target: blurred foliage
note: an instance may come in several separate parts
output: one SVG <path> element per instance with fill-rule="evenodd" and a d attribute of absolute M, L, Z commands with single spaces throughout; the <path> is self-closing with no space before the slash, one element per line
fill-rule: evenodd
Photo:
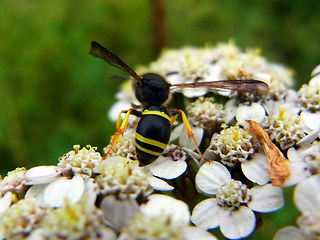
<path fill-rule="evenodd" d="M 153 31 L 151 20 L 151 1 L 138 0 L 134 1 L 120 1 L 104 0 L 81 1 L 51 0 L 47 1 L 4 0 L 0 1 L 0 86 L 1 90 L 0 99 L 1 103 L 0 134 L 1 174 L 20 165 L 28 167 L 41 164 L 55 164 L 59 156 L 71 149 L 73 144 L 92 144 L 101 150 L 115 130 L 115 126 L 107 118 L 107 111 L 115 100 L 114 96 L 121 81 L 109 78 L 119 71 L 88 55 L 90 41 L 96 40 L 116 53 L 131 65 L 146 64 L 155 58 L 152 40 Z M 319 63 L 320 47 L 318 43 L 320 15 L 318 11 L 320 3 L 316 1 L 301 2 L 297 0 L 271 1 L 245 1 L 237 0 L 221 1 L 205 0 L 201 1 L 185 0 L 183 1 L 165 1 L 165 9 L 167 28 L 167 48 L 178 48 L 185 45 L 202 46 L 232 39 L 242 48 L 259 47 L 270 61 L 282 63 L 294 69 L 299 82 L 297 87 L 308 80 L 311 70 Z"/>
<path fill-rule="evenodd" d="M 71 150 L 73 144 L 98 146 L 101 152 L 115 130 L 115 124 L 108 120 L 107 113 L 115 99 L 115 94 L 120 84 L 120 80 L 110 79 L 112 75 L 120 72 L 99 60 L 88 55 L 91 40 L 96 40 L 116 53 L 132 66 L 146 64 L 155 59 L 154 48 L 152 41 L 153 32 L 152 25 L 151 1 L 139 0 L 131 1 L 93 0 L 89 1 L 61 0 L 49 0 L 45 1 L 35 0 L 0 0 L 0 139 L 1 175 L 18 166 L 31 167 L 37 165 L 56 164 L 58 157 Z M 309 74 L 320 60 L 319 27 L 320 17 L 319 10 L 320 2 L 316 0 L 303 1 L 297 0 L 268 1 L 238 0 L 221 1 L 213 0 L 181 0 L 179 1 L 165 1 L 165 9 L 167 28 L 167 48 L 177 48 L 187 45 L 202 46 L 232 39 L 242 48 L 257 47 L 263 50 L 262 54 L 272 61 L 282 63 L 295 70 L 295 76 L 298 81 L 296 88 L 309 80 Z M 270 222 L 272 229 L 279 224 Z"/>

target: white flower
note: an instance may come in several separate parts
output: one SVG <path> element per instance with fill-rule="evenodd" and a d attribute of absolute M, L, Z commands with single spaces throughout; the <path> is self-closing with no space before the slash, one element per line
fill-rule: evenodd
<path fill-rule="evenodd" d="M 123 135 L 119 136 L 119 137 L 116 143 L 113 147 L 111 151 L 108 156 L 109 157 L 115 156 L 119 156 L 132 159 L 132 160 L 136 160 L 137 158 L 135 150 L 135 129 L 134 129 L 129 126 L 127 126 L 127 128 Z M 109 145 L 103 149 L 105 153 L 108 151 L 111 146 Z M 133 116 L 135 118 L 135 122 L 138 118 L 134 116 Z"/>
<path fill-rule="evenodd" d="M 285 150 L 294 145 L 306 136 L 307 129 L 304 122 L 298 114 L 294 111 L 292 112 L 280 107 L 279 106 L 279 111 L 274 115 L 270 115 L 266 117 L 264 122 L 262 126 L 268 134 L 271 140 L 273 140 L 280 145 L 281 150 Z"/>
<path fill-rule="evenodd" d="M 304 212 L 320 211 L 320 187 L 319 189 L 320 181 L 320 174 L 318 174 L 313 176 L 306 179 L 298 184 L 295 189 L 294 196 L 294 201 L 299 211 Z"/>
<path fill-rule="evenodd" d="M 257 103 L 251 103 L 249 106 L 245 105 L 240 105 L 236 110 L 236 118 L 237 122 L 241 125 L 247 120 L 253 120 L 259 123 L 260 123 L 264 120 L 265 116 L 265 110 L 261 104 Z"/>
<path fill-rule="evenodd" d="M 171 190 L 174 188 L 165 182 L 159 179 L 155 179 L 150 172 L 146 169 L 138 167 L 138 161 L 134 161 L 127 158 L 125 158 L 118 156 L 114 157 L 109 157 L 104 160 L 99 164 L 95 170 L 98 174 L 95 178 L 97 184 L 98 184 L 100 191 L 103 195 L 113 195 L 120 199 L 125 199 L 130 198 L 135 199 L 139 196 L 147 196 L 152 193 L 153 189 L 166 190 Z"/>
<path fill-rule="evenodd" d="M 73 146 L 74 150 L 70 151 L 66 154 L 59 158 L 59 162 L 57 166 L 63 171 L 63 175 L 66 176 L 81 175 L 84 179 L 88 179 L 89 178 L 94 174 L 93 169 L 101 162 L 102 158 L 99 152 L 97 152 L 97 148 L 89 145 L 80 149 L 80 145 L 75 145 Z"/>
<path fill-rule="evenodd" d="M 16 168 L 15 170 L 8 172 L 7 176 L 2 180 L 0 180 L 0 196 L 4 195 L 8 192 L 11 192 L 17 196 L 17 198 L 20 198 L 24 196 L 26 189 L 25 185 L 26 183 L 25 175 L 26 173 L 26 169 L 24 168 Z"/>
<path fill-rule="evenodd" d="M 320 83 L 319 66 L 317 66 L 313 71 L 311 75 L 311 80 L 310 80 L 308 85 L 303 85 L 299 91 L 298 93 L 299 95 L 298 103 L 301 105 L 302 109 L 301 117 L 305 122 L 308 127 L 313 130 L 317 130 L 320 129 Z"/>
<path fill-rule="evenodd" d="M 220 129 L 221 124 L 224 123 L 224 115 L 223 106 L 214 102 L 214 98 L 206 98 L 200 97 L 199 99 L 187 106 L 188 118 L 191 128 L 197 143 L 200 145 L 202 138 L 204 134 L 210 135 L 218 129 Z M 173 141 L 179 137 L 179 145 L 187 148 L 193 150 L 197 149 L 196 148 L 192 139 L 188 136 L 183 123 L 173 129 L 170 140 Z"/>
<path fill-rule="evenodd" d="M 2 213 L 9 208 L 12 203 L 13 202 L 17 200 L 15 196 L 12 192 L 8 192 L 6 193 L 2 196 L 0 198 L 0 216 L 1 214 Z"/>
<path fill-rule="evenodd" d="M 182 123 L 173 129 L 171 133 L 170 142 L 171 142 L 178 138 L 179 140 L 179 145 L 191 150 L 195 150 L 196 149 L 195 144 L 192 139 L 192 138 L 189 137 L 186 131 L 184 124 Z M 194 135 L 194 137 L 199 146 L 200 145 L 203 135 L 204 131 L 202 128 L 198 127 L 191 126 L 191 129 Z"/>
<path fill-rule="evenodd" d="M 46 180 L 44 183 L 38 183 L 33 185 L 27 192 L 25 198 L 36 197 L 38 203 L 43 204 L 47 204 L 52 207 L 59 207 L 64 205 L 66 199 L 70 201 L 71 203 L 75 203 L 80 200 L 84 193 L 85 186 L 85 182 L 81 176 L 75 176 L 72 178 L 60 177 L 53 181 L 48 184 Z"/>
<path fill-rule="evenodd" d="M 39 167 L 34 167 L 28 170 L 25 175 L 25 179 L 27 180 L 26 185 L 46 184 L 51 182 L 59 178 L 61 174 L 62 170 L 56 166 L 37 166 Z"/>
<path fill-rule="evenodd" d="M 111 195 L 104 198 L 101 203 L 100 206 L 103 212 L 104 219 L 108 221 L 112 226 L 112 227 L 118 231 L 120 231 L 125 224 L 126 224 L 128 220 L 132 219 L 134 216 L 139 210 L 139 206 L 136 200 L 134 199 L 129 198 L 125 199 L 117 199 L 115 196 Z"/>
<path fill-rule="evenodd" d="M 185 161 L 191 160 L 197 163 L 197 158 L 199 158 L 198 154 L 186 148 L 173 145 L 169 145 L 166 149 L 162 155 L 152 163 L 144 168 L 149 170 L 154 176 L 166 179 L 173 179 L 178 177 L 186 171 L 187 167 L 187 162 Z"/>
<path fill-rule="evenodd" d="M 127 110 L 133 106 L 131 105 L 140 105 L 138 101 L 135 96 L 134 91 L 132 87 L 132 81 L 131 79 L 127 81 L 125 81 L 121 86 L 121 90 L 115 95 L 118 100 L 111 108 L 108 115 L 111 120 L 113 121 L 117 121 L 119 114 L 122 110 Z"/>
<path fill-rule="evenodd" d="M 223 129 L 219 134 L 217 133 L 213 135 L 210 145 L 206 151 L 205 156 L 209 159 L 221 159 L 222 163 L 229 166 L 233 166 L 239 162 L 241 163 L 246 161 L 249 156 L 254 153 L 253 144 L 252 146 L 251 139 L 252 137 L 250 133 L 245 130 L 238 125 L 229 127 L 222 125 Z"/>
<path fill-rule="evenodd" d="M 296 149 L 293 147 L 289 149 L 287 154 L 290 161 L 289 166 L 291 174 L 287 180 L 285 185 L 293 185 L 312 175 L 320 173 L 320 142 L 315 142 L 313 143 Z"/>
<path fill-rule="evenodd" d="M 177 240 L 186 240 L 201 239 L 216 240 L 214 236 L 203 230 L 198 228 L 189 226 L 190 220 L 190 213 L 187 205 L 181 201 L 165 195 L 155 194 L 148 197 L 148 202 L 140 207 L 140 212 L 136 214 L 134 218 L 129 221 L 124 228 L 119 238 L 121 240 L 156 239 L 160 240 L 164 239 Z"/>
<path fill-rule="evenodd" d="M 90 147 L 80 149 L 80 145 L 75 145 L 73 150 L 61 157 L 58 166 L 40 166 L 32 168 L 25 173 L 26 185 L 33 185 L 27 192 L 25 197 L 29 197 L 31 196 L 36 197 L 37 201 L 42 205 L 47 204 L 52 207 L 60 207 L 64 205 L 66 199 L 74 204 L 86 195 L 89 202 L 94 203 L 98 192 L 91 179 L 94 175 L 94 167 L 98 165 L 101 161 L 101 157 L 100 153 L 96 152 L 96 148 Z"/>
<path fill-rule="evenodd" d="M 312 240 L 319 239 L 320 233 L 320 187 L 319 189 L 320 181 L 320 174 L 317 174 L 306 179 L 299 183 L 296 187 L 294 191 L 294 201 L 296 206 L 302 213 L 297 222 L 299 227 L 289 226 L 281 229 L 275 234 L 274 240 Z"/>
<path fill-rule="evenodd" d="M 45 209 L 40 207 L 36 202 L 34 198 L 27 199 L 23 199 L 14 204 L 3 213 L 0 218 L 0 239 L 23 239 L 30 234 L 33 230 L 39 226 L 39 221 L 43 218 L 46 213 Z"/>
<path fill-rule="evenodd" d="M 281 188 L 273 186 L 269 184 L 262 186 L 258 186 L 248 189 L 247 186 L 238 181 L 233 180 L 229 172 L 222 164 L 215 162 L 203 164 L 196 176 L 196 184 L 200 191 L 215 196 L 199 203 L 194 209 L 192 213 L 191 220 L 195 225 L 205 229 L 215 228 L 220 226 L 220 229 L 224 236 L 231 239 L 243 238 L 251 234 L 255 227 L 255 217 L 253 211 L 262 212 L 270 212 L 281 208 L 284 202 Z"/>

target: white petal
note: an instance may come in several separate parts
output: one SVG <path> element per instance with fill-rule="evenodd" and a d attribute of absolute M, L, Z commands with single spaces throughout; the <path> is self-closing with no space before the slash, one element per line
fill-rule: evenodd
<path fill-rule="evenodd" d="M 222 234 L 226 237 L 230 239 L 236 239 L 245 237 L 251 234 L 255 227 L 255 216 L 253 212 L 248 208 L 244 206 L 241 206 L 240 208 L 235 211 L 230 212 L 226 211 L 222 217 L 221 215 L 220 228 Z"/>
<path fill-rule="evenodd" d="M 217 203 L 217 200 L 214 198 L 209 198 L 197 204 L 193 210 L 191 217 L 191 221 L 197 226 L 204 229 L 208 229 L 215 228 L 219 226 L 219 220 L 221 209 Z"/>
<path fill-rule="evenodd" d="M 11 192 L 7 192 L 1 199 L 0 197 L 0 214 L 4 212 L 5 210 L 9 208 L 12 202 L 12 198 L 13 194 Z"/>
<path fill-rule="evenodd" d="M 167 216 L 171 216 L 171 220 L 177 223 L 183 223 L 188 226 L 190 219 L 190 214 L 189 209 L 187 204 L 180 200 L 178 200 L 169 196 L 165 195 L 157 194 L 153 194 L 148 197 L 149 201 L 145 204 L 141 205 L 140 208 L 141 212 L 149 216 L 154 217 L 155 217 L 163 215 Z"/>
<path fill-rule="evenodd" d="M 273 240 L 305 240 L 307 239 L 303 236 L 303 232 L 299 229 L 297 227 L 289 226 L 287 227 L 285 227 L 276 232 L 275 236 L 274 236 Z"/>
<path fill-rule="evenodd" d="M 257 103 L 253 103 L 249 106 L 244 105 L 240 105 L 237 109 L 236 114 L 236 118 L 240 125 L 241 123 L 241 125 L 247 120 L 253 120 L 259 123 L 263 121 L 265 117 L 265 110 L 261 104 Z"/>
<path fill-rule="evenodd" d="M 184 129 L 181 133 L 180 131 L 179 144 L 179 145 L 185 147 L 189 149 L 194 150 L 196 149 L 194 142 L 187 134 L 186 130 Z M 198 145 L 199 146 L 201 142 L 204 131 L 202 128 L 198 127 L 191 127 L 191 129 L 194 135 L 194 137 Z"/>
<path fill-rule="evenodd" d="M 304 121 L 305 125 L 311 129 L 312 130 L 318 130 L 320 127 L 320 112 L 314 113 L 312 113 L 308 111 L 303 111 L 300 116 Z"/>
<path fill-rule="evenodd" d="M 45 203 L 46 203 L 52 207 L 59 207 L 64 205 L 65 198 L 66 199 L 68 199 L 70 203 L 74 203 L 78 201 L 81 197 L 84 191 L 84 182 L 81 176 L 75 176 L 71 179 L 70 179 L 63 177 L 49 184 L 46 188 L 44 194 L 44 199 Z"/>
<path fill-rule="evenodd" d="M 173 142 L 175 140 L 179 138 L 180 135 L 184 130 L 185 132 L 184 128 L 184 124 L 180 124 L 172 130 L 170 136 L 170 141 L 168 142 Z"/>
<path fill-rule="evenodd" d="M 174 161 L 169 157 L 160 156 L 158 159 L 148 166 L 149 171 L 155 176 L 162 178 L 169 179 L 173 179 L 178 177 L 186 171 L 187 165 L 185 161 L 183 160 Z"/>
<path fill-rule="evenodd" d="M 121 200 L 117 199 L 113 196 L 108 196 L 103 199 L 103 200 L 100 206 L 101 210 L 102 208 L 104 218 L 111 223 L 114 228 L 118 231 L 122 228 L 127 221 L 133 218 L 135 214 L 139 211 L 139 206 L 135 199 L 127 199 Z"/>
<path fill-rule="evenodd" d="M 184 228 L 183 233 L 184 231 L 184 240 L 193 240 L 197 239 L 206 240 L 218 240 L 215 236 L 204 230 L 203 229 L 191 226 L 187 226 L 189 227 Z"/>
<path fill-rule="evenodd" d="M 266 184 L 268 185 L 261 186 L 257 186 L 250 189 L 250 193 L 251 199 L 249 203 L 248 202 L 248 207 L 253 210 L 259 212 L 269 212 L 274 211 L 280 208 L 284 205 L 284 201 L 282 189 L 279 187 L 272 186 L 271 184 Z"/>
<path fill-rule="evenodd" d="M 85 181 L 85 188 L 84 192 L 85 198 L 88 204 L 94 205 L 96 201 L 97 197 L 99 193 L 99 188 L 97 184 L 94 180 L 95 179 L 90 178 Z"/>
<path fill-rule="evenodd" d="M 60 176 L 61 170 L 56 166 L 39 166 L 30 169 L 25 173 L 25 177 L 28 182 L 27 183 L 28 185 L 37 184 L 45 184 L 54 181 L 59 174 Z"/>
<path fill-rule="evenodd" d="M 243 172 L 246 177 L 251 181 L 260 185 L 263 185 L 270 181 L 268 170 L 268 164 L 267 159 L 265 155 L 261 153 L 253 153 L 253 158 L 242 163 L 241 166 Z"/>
<path fill-rule="evenodd" d="M 310 211 L 320 210 L 320 187 L 319 189 L 320 183 L 320 174 L 319 174 L 312 176 L 304 180 L 297 185 L 294 191 L 294 200 L 295 204 L 297 207 L 301 212 Z"/>
<path fill-rule="evenodd" d="M 151 177 L 150 179 L 149 177 L 149 182 L 153 189 L 161 191 L 170 191 L 174 189 L 174 187 L 173 187 L 166 182 L 160 179 L 155 177 Z"/>
<path fill-rule="evenodd" d="M 311 77 L 312 77 L 308 84 L 310 88 L 311 87 L 318 88 L 320 85 L 320 78 L 319 69 L 317 68 L 312 72 Z"/>
<path fill-rule="evenodd" d="M 209 91 L 205 88 L 187 88 L 182 90 L 184 96 L 186 96 L 188 98 L 199 97 L 204 95 Z"/>
<path fill-rule="evenodd" d="M 290 161 L 291 162 L 303 162 L 303 159 L 300 153 L 300 150 L 299 152 L 293 147 L 291 147 L 288 151 L 287 153 L 288 157 L 288 158 Z"/>
<path fill-rule="evenodd" d="M 207 162 L 201 166 L 196 176 L 196 183 L 198 188 L 202 191 L 208 194 L 216 194 L 221 185 L 228 183 L 231 179 L 231 176 L 229 172 L 226 167 L 219 163 L 214 161 L 210 162 Z"/>
<path fill-rule="evenodd" d="M 309 147 L 312 143 L 318 136 L 319 131 L 320 133 L 320 128 L 318 129 L 317 129 L 311 132 L 301 140 L 296 144 L 300 147 Z"/>
<path fill-rule="evenodd" d="M 44 194 L 45 190 L 48 185 L 49 184 L 39 184 L 37 185 L 31 186 L 26 193 L 25 198 L 31 197 L 35 197 L 37 202 L 40 204 L 44 204 Z"/>
<path fill-rule="evenodd" d="M 108 116 L 110 120 L 116 122 L 118 118 L 119 114 L 122 110 L 125 110 L 131 108 L 131 103 L 128 101 L 120 100 L 113 105 L 109 111 Z"/>
<path fill-rule="evenodd" d="M 314 78 L 317 74 L 319 76 L 320 69 L 320 65 L 318 65 L 312 70 L 311 74 L 311 78 Z"/>
<path fill-rule="evenodd" d="M 235 115 L 237 108 L 237 100 L 235 98 L 231 98 L 230 100 L 226 102 L 225 107 L 225 116 L 224 118 L 226 122 L 227 123 L 233 119 Z"/>
<path fill-rule="evenodd" d="M 286 180 L 283 186 L 292 186 L 296 184 L 306 178 L 309 174 L 307 170 L 306 171 L 307 164 L 304 162 L 289 162 L 289 166 L 290 176 L 286 178 Z"/>

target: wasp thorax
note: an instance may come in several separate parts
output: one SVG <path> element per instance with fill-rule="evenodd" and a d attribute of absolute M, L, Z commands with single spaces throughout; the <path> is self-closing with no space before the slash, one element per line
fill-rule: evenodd
<path fill-rule="evenodd" d="M 161 105 L 168 99 L 169 91 L 170 84 L 161 76 L 157 74 L 153 73 L 147 73 L 142 75 L 141 81 L 136 83 L 135 86 L 135 94 L 139 102 L 141 102 L 143 106 L 154 105 Z"/>

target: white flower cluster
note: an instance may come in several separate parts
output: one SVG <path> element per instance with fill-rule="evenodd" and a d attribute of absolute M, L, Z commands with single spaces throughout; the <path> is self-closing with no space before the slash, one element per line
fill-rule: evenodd
<path fill-rule="evenodd" d="M 127 129 L 110 150 L 110 146 L 104 148 L 110 155 L 102 157 L 95 147 L 82 148 L 78 145 L 59 159 L 57 166 L 41 166 L 26 170 L 22 168 L 11 172 L 0 183 L 0 238 L 15 239 L 113 239 L 128 240 L 149 239 L 160 240 L 217 239 L 211 232 L 219 234 L 229 239 L 246 238 L 265 226 L 256 224 L 258 220 L 263 222 L 265 213 L 279 210 L 284 205 L 283 188 L 296 185 L 293 200 L 297 208 L 303 214 L 298 218 L 297 225 L 284 228 L 275 233 L 276 229 L 269 229 L 275 240 L 288 239 L 317 239 L 320 235 L 320 187 L 320 101 L 320 66 L 312 72 L 310 82 L 298 91 L 289 88 L 293 85 L 292 71 L 281 65 L 269 62 L 261 56 L 259 50 L 242 51 L 232 43 L 202 48 L 187 47 L 177 50 L 167 50 L 154 62 L 141 70 L 162 74 L 172 84 L 203 82 L 208 84 L 201 88 L 177 89 L 178 94 L 172 92 L 167 105 L 176 110 L 184 104 L 190 126 L 184 123 L 173 125 L 169 144 L 162 154 L 152 163 L 140 168 L 135 148 L 135 129 L 140 118 L 134 117 L 129 120 Z M 245 87 L 238 91 L 209 89 L 210 83 L 220 80 L 252 80 L 253 78 L 269 84 L 270 91 L 266 95 L 247 93 Z M 138 105 L 129 80 L 117 95 L 118 101 L 109 113 L 115 121 L 121 111 Z M 170 191 L 170 197 L 159 191 Z M 189 138 L 191 128 L 194 139 Z"/>

